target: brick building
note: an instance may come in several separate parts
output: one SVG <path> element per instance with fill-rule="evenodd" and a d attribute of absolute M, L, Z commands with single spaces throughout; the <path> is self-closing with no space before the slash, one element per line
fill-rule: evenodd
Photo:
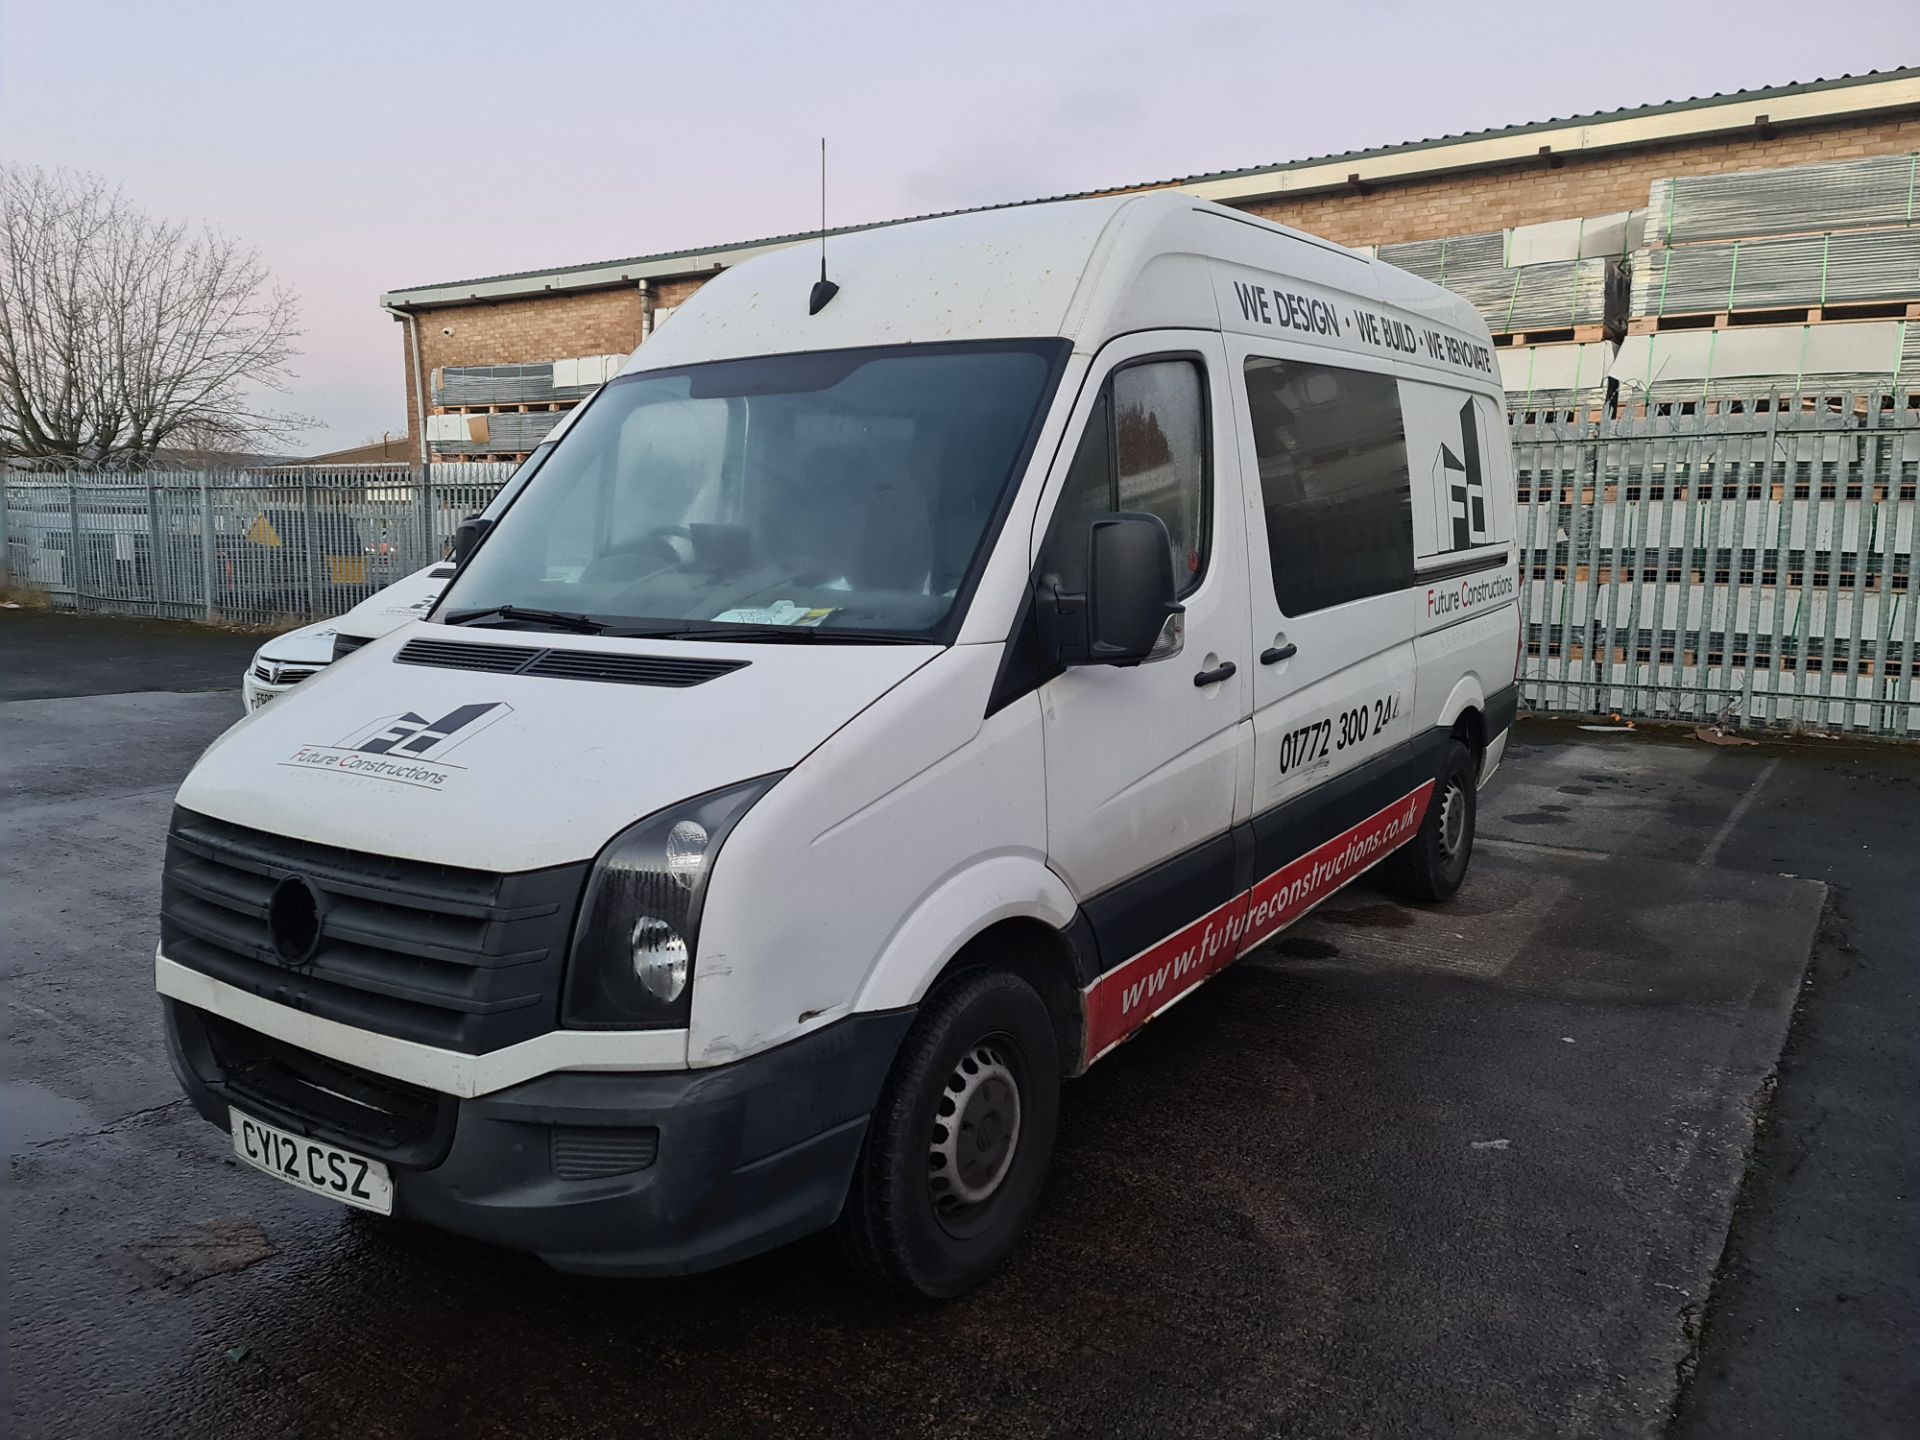
<path fill-rule="evenodd" d="M 1416 241 L 1644 209 L 1652 182 L 1667 177 L 1733 172 L 1920 151 L 1920 66 L 1541 122 L 1301 161 L 1115 188 L 1120 191 L 1172 187 L 1354 246 Z M 401 324 L 412 454 L 420 459 L 511 459 L 522 455 L 708 277 L 759 253 L 811 239 L 789 235 L 740 244 L 395 290 L 380 300 Z"/>

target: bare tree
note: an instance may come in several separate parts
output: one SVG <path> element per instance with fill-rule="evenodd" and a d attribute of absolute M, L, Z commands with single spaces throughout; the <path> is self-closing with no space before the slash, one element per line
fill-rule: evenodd
<path fill-rule="evenodd" d="M 216 233 L 150 217 L 97 177 L 0 164 L 0 457 L 99 468 L 138 467 L 163 447 L 200 451 L 241 449 L 285 438 L 313 422 L 259 408 L 259 391 L 284 389 L 298 331 L 295 299 L 272 280 L 257 251 Z"/>

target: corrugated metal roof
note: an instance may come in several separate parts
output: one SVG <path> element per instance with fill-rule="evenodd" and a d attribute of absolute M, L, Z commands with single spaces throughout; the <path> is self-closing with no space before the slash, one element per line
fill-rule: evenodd
<path fill-rule="evenodd" d="M 1865 84 L 1920 77 L 1920 65 L 1834 77 L 1547 119 L 1515 125 L 1454 133 L 1387 146 L 1312 156 L 1269 164 L 1128 183 L 1076 192 L 926 213 L 828 229 L 827 237 L 947 216 L 1082 199 L 1127 192 L 1282 174 L 1294 170 L 1389 157 L 1492 139 L 1676 113 L 1693 109 L 1855 87 Z M 802 231 L 751 240 L 688 248 L 645 255 L 413 286 L 386 292 L 382 302 L 405 305 L 407 295 L 473 286 L 497 286 L 518 281 L 547 282 L 539 288 L 564 288 L 567 277 L 595 271 L 616 271 L 625 266 L 655 270 L 673 261 L 785 245 L 819 237 L 820 231 Z"/>
<path fill-rule="evenodd" d="M 1161 183 L 1180 184 L 1241 177 L 1317 165 L 1400 154 L 1476 140 L 1523 135 L 1544 130 L 1680 112 L 1709 106 L 1859 86 L 1866 83 L 1920 76 L 1920 67 L 1907 67 L 1754 89 L 1720 93 L 1645 105 L 1559 117 L 1501 127 L 1455 133 L 1383 147 L 1328 154 L 1274 164 L 1199 174 Z"/>

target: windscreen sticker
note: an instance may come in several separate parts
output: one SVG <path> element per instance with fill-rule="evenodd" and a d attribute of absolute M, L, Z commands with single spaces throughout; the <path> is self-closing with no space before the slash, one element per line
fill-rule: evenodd
<path fill-rule="evenodd" d="M 743 607 L 730 609 L 711 618 L 717 623 L 799 626 L 817 626 L 840 607 L 822 607 L 808 608 L 783 600 L 767 607 Z"/>

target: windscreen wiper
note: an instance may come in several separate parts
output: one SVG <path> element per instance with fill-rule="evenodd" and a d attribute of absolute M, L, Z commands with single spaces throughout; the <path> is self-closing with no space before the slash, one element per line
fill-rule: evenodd
<path fill-rule="evenodd" d="M 499 606 L 452 612 L 444 617 L 444 623 L 459 625 L 493 617 L 508 621 L 528 621 L 545 624 L 586 634 L 598 634 L 608 630 L 608 626 L 585 615 L 509 604 Z"/>

